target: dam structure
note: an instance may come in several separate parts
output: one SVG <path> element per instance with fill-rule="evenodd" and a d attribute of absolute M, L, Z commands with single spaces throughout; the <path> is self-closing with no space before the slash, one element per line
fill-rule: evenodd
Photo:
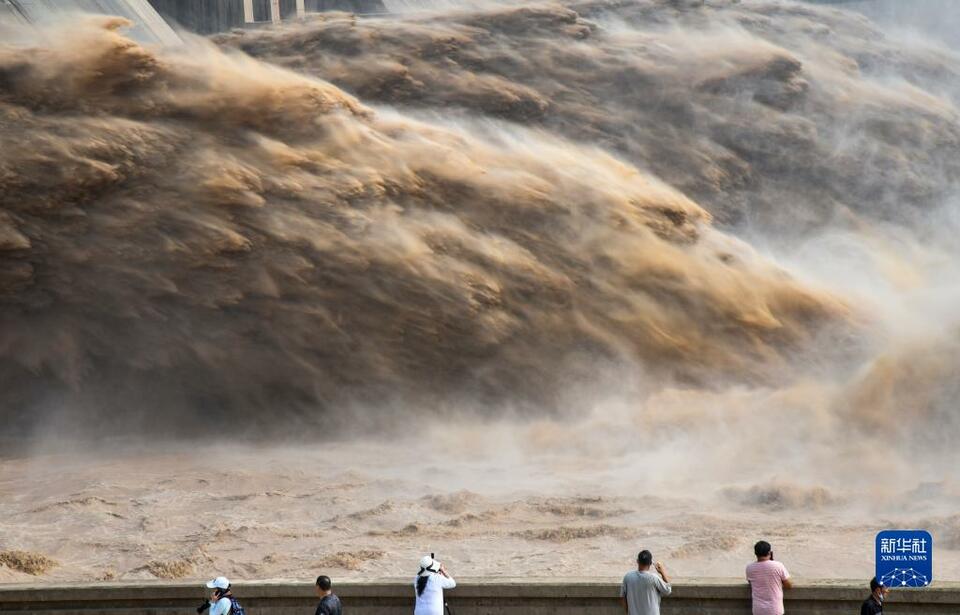
<path fill-rule="evenodd" d="M 128 33 L 133 38 L 143 43 L 178 44 L 180 39 L 171 25 L 202 34 L 227 31 L 234 28 L 248 27 L 305 17 L 307 13 L 327 11 L 344 11 L 361 14 L 384 13 L 387 9 L 381 0 L 0 0 L 0 30 L 3 40 L 18 41 L 17 25 L 26 24 L 45 24 L 70 16 L 86 13 L 120 16 L 130 20 L 134 25 Z"/>
<path fill-rule="evenodd" d="M 128 33 L 131 37 L 141 42 L 169 45 L 179 43 L 180 39 L 174 30 L 157 12 L 148 0 L 0 0 L 0 40 L 17 42 L 26 29 L 19 27 L 23 24 L 48 24 L 84 13 L 90 13 L 119 16 L 128 19 L 134 24 Z"/>
<path fill-rule="evenodd" d="M 309 12 L 342 11 L 365 15 L 389 13 L 391 6 L 386 0 L 0 0 L 0 31 L 12 22 L 43 23 L 65 15 L 86 12 L 121 16 L 131 20 L 135 25 L 130 35 L 138 41 L 174 44 L 180 41 L 173 28 L 164 21 L 197 33 L 208 34 L 305 17 Z M 909 19 L 902 7 L 896 7 L 884 0 L 803 0 L 815 4 L 836 5 L 864 12 L 871 16 L 888 16 L 893 13 L 900 20 Z M 404 2 L 400 5 L 406 10 L 417 3 Z"/>
<path fill-rule="evenodd" d="M 201 33 L 210 33 L 226 31 L 235 28 L 265 23 L 275 23 L 285 20 L 304 17 L 307 13 L 329 11 L 343 11 L 361 14 L 380 13 L 385 12 L 386 8 L 381 0 L 149 0 L 159 14 L 187 29 Z"/>
<path fill-rule="evenodd" d="M 136 40 L 149 43 L 176 44 L 180 42 L 174 27 L 202 34 L 208 34 L 302 18 L 310 13 L 340 11 L 364 15 L 382 15 L 394 9 L 405 11 L 417 6 L 418 2 L 381 0 L 0 0 L 0 32 L 5 40 L 17 41 L 17 34 L 11 26 L 18 23 L 46 23 L 69 14 L 92 13 L 121 16 L 135 23 L 129 35 Z M 935 20 L 932 15 L 950 15 L 947 7 L 950 0 L 916 0 L 906 3 L 896 0 L 800 0 L 811 4 L 830 5 L 859 12 L 881 23 L 894 23 L 900 27 L 933 30 L 939 39 L 952 45 L 960 42 L 955 33 L 959 25 L 955 19 Z"/>

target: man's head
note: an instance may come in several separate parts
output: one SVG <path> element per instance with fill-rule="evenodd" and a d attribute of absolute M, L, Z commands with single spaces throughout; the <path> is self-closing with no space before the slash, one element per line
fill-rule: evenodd
<path fill-rule="evenodd" d="M 762 561 L 772 559 L 772 546 L 767 542 L 762 540 L 755 543 L 755 554 L 758 561 Z"/>
<path fill-rule="evenodd" d="M 223 596 L 230 594 L 231 586 L 229 580 L 225 577 L 220 576 L 207 582 L 206 587 L 213 590 L 210 596 L 214 599 L 218 599 Z"/>
<path fill-rule="evenodd" d="M 889 591 L 884 584 L 875 577 L 871 579 L 870 584 L 871 593 L 876 597 L 881 600 L 887 593 Z"/>
<path fill-rule="evenodd" d="M 649 569 L 652 564 L 653 560 L 652 553 L 648 550 L 643 550 L 638 553 L 637 560 L 638 566 L 640 570 L 645 570 Z"/>
<path fill-rule="evenodd" d="M 316 582 L 317 594 L 321 596 L 329 594 L 332 590 L 332 583 L 331 578 L 325 575 L 321 575 L 317 577 Z"/>

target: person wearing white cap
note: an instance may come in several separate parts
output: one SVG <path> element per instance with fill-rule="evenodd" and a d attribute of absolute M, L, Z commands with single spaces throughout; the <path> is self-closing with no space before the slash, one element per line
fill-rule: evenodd
<path fill-rule="evenodd" d="M 416 600 L 414 615 L 443 615 L 444 608 L 443 589 L 453 589 L 456 585 L 455 580 L 447 573 L 444 565 L 434 559 L 433 554 L 423 557 L 420 561 L 420 569 L 414 581 Z"/>
<path fill-rule="evenodd" d="M 229 581 L 226 577 L 220 576 L 207 582 L 206 587 L 213 590 L 208 604 L 204 605 L 197 609 L 198 614 L 209 608 L 209 615 L 230 615 L 233 606 L 233 602 L 231 598 L 231 586 Z"/>

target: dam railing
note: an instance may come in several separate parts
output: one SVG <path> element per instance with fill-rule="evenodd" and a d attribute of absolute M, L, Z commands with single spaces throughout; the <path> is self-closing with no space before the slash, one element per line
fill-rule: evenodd
<path fill-rule="evenodd" d="M 58 585 L 0 585 L 0 613 L 51 615 L 191 615 L 207 594 L 201 582 L 143 582 Z M 457 588 L 445 593 L 454 615 L 619 615 L 623 612 L 619 602 L 619 579 L 545 579 L 487 578 L 459 580 Z M 730 579 L 676 579 L 672 596 L 663 599 L 663 615 L 746 615 L 750 613 L 749 590 L 746 583 Z M 857 613 L 868 592 L 865 582 L 829 581 L 798 581 L 797 587 L 786 592 L 786 612 L 792 615 L 849 615 Z M 263 582 L 235 582 L 234 593 L 250 615 L 306 615 L 313 612 L 317 601 L 312 582 Z M 336 583 L 333 590 L 340 596 L 349 615 L 408 615 L 412 612 L 413 580 L 390 580 Z M 883 611 L 888 614 L 943 615 L 960 613 L 960 583 L 939 583 L 927 588 L 893 590 Z"/>

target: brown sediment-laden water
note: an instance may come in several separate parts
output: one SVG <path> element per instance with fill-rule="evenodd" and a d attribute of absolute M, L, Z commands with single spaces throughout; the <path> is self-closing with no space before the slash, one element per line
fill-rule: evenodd
<path fill-rule="evenodd" d="M 131 41 L 122 20 L 100 17 L 44 29 L 33 45 L 0 45 L 0 413 L 5 425 L 1 509 L 0 579 L 202 577 L 211 566 L 235 576 L 294 576 L 306 566 L 355 575 L 400 574 L 427 542 L 479 573 L 607 574 L 631 559 L 619 546 L 648 543 L 686 574 L 737 577 L 755 531 L 769 532 L 796 552 L 796 567 L 808 576 L 870 576 L 872 532 L 890 520 L 941 528 L 940 574 L 960 576 L 956 516 L 958 325 L 957 185 L 960 175 L 959 56 L 933 42 L 900 37 L 851 12 L 775 0 L 690 2 L 634 0 L 452 6 L 364 18 L 342 13 L 159 48 Z M 835 555 L 829 570 L 813 556 L 825 548 Z M 598 551 L 584 571 L 582 550 Z"/>

